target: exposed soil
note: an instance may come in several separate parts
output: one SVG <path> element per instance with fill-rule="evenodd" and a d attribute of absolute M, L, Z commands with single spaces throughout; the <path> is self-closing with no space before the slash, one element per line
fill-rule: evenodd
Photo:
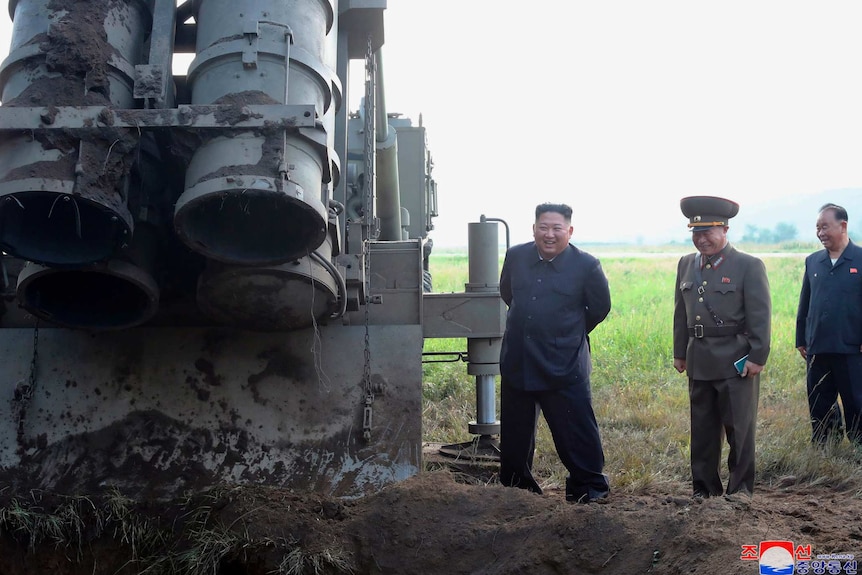
<path fill-rule="evenodd" d="M 9 575 L 40 573 L 83 575 L 149 573 L 209 573 L 221 575 L 283 573 L 427 574 L 524 574 L 651 573 L 759 574 L 757 556 L 743 561 L 744 545 L 758 546 L 762 541 L 779 540 L 810 547 L 812 554 L 857 554 L 862 545 L 862 502 L 854 492 L 838 492 L 828 486 L 800 486 L 788 477 L 779 485 L 759 485 L 752 500 L 691 499 L 687 484 L 666 484 L 631 493 L 613 492 L 607 503 L 566 504 L 562 489 L 551 487 L 542 495 L 500 486 L 488 472 L 466 472 L 440 466 L 361 499 L 343 500 L 260 486 L 224 487 L 170 504 L 134 503 L 115 497 L 53 500 L 45 494 L 28 494 L 13 502 L 8 493 L 0 493 L 5 511 L 0 514 L 0 574 Z M 64 541 L 51 531 L 49 517 L 66 526 Z M 36 524 L 44 527 L 41 542 L 27 538 Z"/>

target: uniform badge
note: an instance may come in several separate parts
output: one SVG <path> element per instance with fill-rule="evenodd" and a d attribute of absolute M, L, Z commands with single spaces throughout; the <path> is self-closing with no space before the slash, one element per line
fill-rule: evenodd
<path fill-rule="evenodd" d="M 850 271 L 850 273 L 853 274 L 859 273 L 858 272 L 857 268 L 852 268 L 851 266 Z"/>
<path fill-rule="evenodd" d="M 721 283 L 726 284 L 727 284 L 731 283 L 731 279 L 727 277 L 722 277 L 721 279 Z"/>

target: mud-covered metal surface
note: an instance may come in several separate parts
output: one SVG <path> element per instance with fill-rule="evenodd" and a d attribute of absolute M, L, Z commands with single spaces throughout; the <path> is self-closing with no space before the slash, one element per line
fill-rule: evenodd
<path fill-rule="evenodd" d="M 150 129 L 177 128 L 179 132 L 187 131 L 191 132 L 226 126 L 257 129 L 262 133 L 281 131 L 287 128 L 315 127 L 313 107 L 301 105 L 293 106 L 248 104 L 230 102 L 216 105 L 183 105 L 170 109 L 116 109 L 105 106 L 0 106 L 0 118 L 3 122 L 0 129 L 38 134 L 52 132 L 65 134 L 67 138 L 74 136 L 89 139 L 98 137 L 101 132 L 109 132 L 105 127 L 132 129 L 136 132 Z M 229 132 L 222 130 L 221 136 L 229 136 Z"/>
<path fill-rule="evenodd" d="M 132 216 L 127 207 L 126 177 L 131 167 L 138 142 L 137 132 L 106 129 L 84 140 L 60 131 L 26 134 L 4 134 L 0 139 L 0 154 L 5 158 L 0 165 L 0 241 L 5 251 L 35 262 L 62 265 L 87 264 L 105 259 L 127 245 L 133 229 Z M 15 2 L 12 49 L 0 72 L 0 96 L 5 106 L 104 106 L 132 107 L 133 68 L 141 58 L 150 15 L 144 1 L 73 2 L 58 0 L 21 0 Z M 41 121 L 51 123 L 50 112 Z M 57 207 L 67 207 L 65 214 Z"/>
<path fill-rule="evenodd" d="M 361 327 L 324 327 L 292 333 L 264 334 L 217 329 L 142 328 L 98 336 L 57 329 L 40 329 L 36 340 L 29 329 L 0 329 L 0 399 L 0 483 L 16 489 L 42 489 L 68 493 L 91 493 L 112 485 L 134 497 L 164 498 L 226 482 L 283 486 L 341 496 L 360 496 L 417 473 L 421 466 L 421 326 L 369 326 L 370 380 L 374 394 L 371 442 L 363 441 L 365 329 Z M 28 390 L 34 348 L 36 353 L 34 386 Z"/>

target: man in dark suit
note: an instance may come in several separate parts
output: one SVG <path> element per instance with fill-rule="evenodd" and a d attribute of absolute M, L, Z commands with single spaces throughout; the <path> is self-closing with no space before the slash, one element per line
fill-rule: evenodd
<path fill-rule="evenodd" d="M 675 370 L 688 374 L 691 423 L 691 465 L 694 495 L 700 497 L 721 495 L 725 491 L 719 473 L 723 434 L 729 443 L 727 494 L 753 494 L 755 474 L 755 432 L 759 393 L 759 377 L 770 352 L 771 324 L 771 299 L 765 266 L 760 259 L 736 250 L 727 240 L 728 220 L 738 213 L 739 205 L 727 199 L 709 196 L 695 196 L 681 199 L 681 211 L 688 218 L 696 253 L 685 255 L 678 261 L 673 326 L 673 353 Z"/>
<path fill-rule="evenodd" d="M 534 241 L 514 246 L 507 251 L 500 277 L 500 294 L 508 307 L 506 328 L 501 348 L 501 437 L 500 480 L 502 484 L 542 492 L 532 473 L 536 428 L 540 411 L 544 414 L 559 456 L 569 473 L 566 484 L 566 500 L 586 503 L 606 498 L 609 492 L 607 476 L 603 474 L 604 456 L 598 427 L 591 403 L 590 375 L 591 361 L 588 334 L 609 314 L 611 303 L 608 282 L 598 260 L 569 243 L 573 230 L 571 223 L 572 210 L 568 205 L 544 203 L 536 207 L 533 229 Z"/>
<path fill-rule="evenodd" d="M 813 443 L 823 444 L 830 440 L 841 441 L 843 436 L 841 412 L 837 400 L 840 395 L 844 413 L 844 423 L 849 439 L 858 446 L 862 446 L 862 337 L 862 248 L 852 242 L 847 234 L 848 214 L 842 206 L 827 204 L 820 208 L 816 224 L 817 237 L 825 248 L 806 257 L 796 323 L 796 347 L 807 363 L 807 388 Z"/>

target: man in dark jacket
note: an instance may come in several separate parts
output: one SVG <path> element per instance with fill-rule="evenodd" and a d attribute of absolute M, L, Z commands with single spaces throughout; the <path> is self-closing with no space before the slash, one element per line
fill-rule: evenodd
<path fill-rule="evenodd" d="M 841 441 L 843 436 L 841 411 L 836 401 L 839 395 L 844 411 L 844 422 L 849 440 L 862 447 L 862 342 L 862 249 L 851 241 L 847 233 L 848 215 L 843 207 L 827 203 L 820 208 L 816 224 L 817 237 L 825 248 L 806 257 L 796 323 L 796 347 L 807 362 L 807 388 L 813 443 L 822 444 L 830 440 Z"/>
<path fill-rule="evenodd" d="M 500 480 L 501 484 L 543 492 L 531 473 L 539 412 L 543 413 L 561 460 L 569 473 L 566 485 L 566 500 L 588 502 L 606 498 L 609 492 L 608 478 L 603 474 L 604 458 L 600 435 L 591 402 L 590 378 L 591 362 L 588 334 L 609 314 L 611 303 L 608 282 L 598 260 L 569 243 L 573 230 L 571 223 L 572 210 L 568 205 L 544 203 L 536 207 L 533 229 L 534 241 L 509 248 L 505 258 L 500 279 L 500 295 L 508 307 L 506 328 L 501 351 L 501 451 Z"/>
<path fill-rule="evenodd" d="M 755 433 L 759 391 L 759 377 L 770 352 L 771 324 L 771 299 L 765 266 L 760 259 L 736 250 L 727 240 L 728 220 L 738 213 L 739 205 L 729 200 L 710 196 L 695 196 L 681 199 L 681 210 L 688 219 L 696 252 L 682 257 L 678 263 L 673 326 L 673 353 L 675 370 L 688 374 L 691 423 L 691 465 L 694 495 L 702 497 L 721 495 L 724 491 L 719 471 L 724 433 L 729 445 L 727 494 L 741 493 L 749 495 L 753 494 L 755 475 Z"/>

